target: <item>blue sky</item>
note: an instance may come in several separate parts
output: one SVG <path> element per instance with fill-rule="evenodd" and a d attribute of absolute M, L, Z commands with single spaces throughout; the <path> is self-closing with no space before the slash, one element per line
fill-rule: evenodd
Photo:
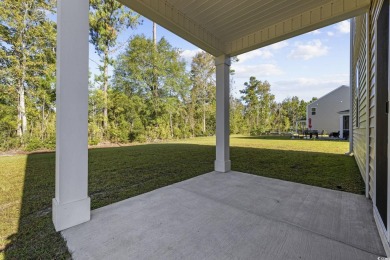
<path fill-rule="evenodd" d="M 234 96 L 240 97 L 239 90 L 242 88 L 251 75 L 262 81 L 267 80 L 271 85 L 271 92 L 276 96 L 276 102 L 288 97 L 297 96 L 307 101 L 314 97 L 320 97 L 341 85 L 349 85 L 349 38 L 349 20 L 319 29 L 309 33 L 293 38 L 238 56 L 240 61 L 231 65 L 236 72 L 232 92 Z M 182 50 L 182 58 L 187 61 L 188 70 L 192 58 L 200 49 L 158 25 L 157 30 L 157 38 L 165 37 L 173 46 Z M 142 17 L 143 23 L 135 30 L 125 30 L 119 37 L 118 42 L 123 43 L 136 34 L 143 34 L 148 37 L 152 37 L 152 22 Z M 90 69 L 93 74 L 98 72 L 96 63 L 100 59 L 94 52 L 94 48 L 90 44 Z M 120 53 L 123 49 L 116 52 Z"/>

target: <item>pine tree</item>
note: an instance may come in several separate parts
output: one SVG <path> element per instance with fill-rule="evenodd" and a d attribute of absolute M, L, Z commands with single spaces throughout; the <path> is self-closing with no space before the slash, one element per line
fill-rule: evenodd
<path fill-rule="evenodd" d="M 256 135 L 261 134 L 269 130 L 271 125 L 270 117 L 271 115 L 271 108 L 274 101 L 274 95 L 271 94 L 270 89 L 270 84 L 266 81 L 263 82 L 258 80 L 254 77 L 250 77 L 249 82 L 244 83 L 245 88 L 239 92 L 243 94 L 242 99 L 246 105 L 246 112 L 245 112 L 248 122 L 250 133 Z"/>
<path fill-rule="evenodd" d="M 118 34 L 127 28 L 135 28 L 139 23 L 139 15 L 126 8 L 116 0 L 90 0 L 90 41 L 95 47 L 97 54 L 101 57 L 99 69 L 101 73 L 97 80 L 101 83 L 101 88 L 103 92 L 104 99 L 103 116 L 103 127 L 106 132 L 108 125 L 108 93 L 109 75 L 108 67 L 114 64 L 111 55 L 116 51 Z"/>

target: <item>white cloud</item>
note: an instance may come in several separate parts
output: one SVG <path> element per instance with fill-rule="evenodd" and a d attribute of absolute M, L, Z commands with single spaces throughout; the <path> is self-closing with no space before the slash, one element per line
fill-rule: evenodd
<path fill-rule="evenodd" d="M 295 85 L 305 87 L 303 86 L 308 86 L 313 87 L 322 85 L 333 84 L 336 86 L 344 85 L 348 84 L 349 80 L 349 75 L 347 74 L 334 74 L 332 75 L 325 76 L 319 77 L 301 77 L 289 80 L 284 80 L 276 82 L 278 85 L 283 86 L 288 86 Z"/>
<path fill-rule="evenodd" d="M 251 59 L 258 58 L 262 58 L 267 59 L 272 57 L 273 55 L 271 51 L 266 49 L 259 49 L 239 55 L 236 57 L 239 59 L 239 63 L 243 63 Z"/>
<path fill-rule="evenodd" d="M 289 45 L 288 41 L 284 40 L 285 41 L 281 41 L 273 44 L 266 47 L 264 48 L 269 48 L 273 50 L 276 50 L 281 49 L 285 47 L 289 46 Z"/>
<path fill-rule="evenodd" d="M 328 30 L 327 35 L 331 37 L 334 36 L 334 32 L 330 31 L 329 32 Z"/>
<path fill-rule="evenodd" d="M 235 70 L 235 78 L 243 78 L 247 79 L 252 76 L 259 78 L 267 76 L 273 76 L 280 75 L 283 73 L 282 71 L 277 65 L 273 64 L 267 64 L 249 65 L 237 64 L 233 64 L 231 68 Z"/>
<path fill-rule="evenodd" d="M 197 53 L 203 51 L 200 49 L 197 49 L 193 50 L 186 50 L 182 51 L 180 55 L 182 59 L 184 59 L 185 60 L 187 64 L 191 64 L 192 60 L 192 59 Z"/>
<path fill-rule="evenodd" d="M 321 31 L 317 29 L 317 30 L 312 31 L 307 34 L 313 35 L 316 35 L 321 34 Z"/>
<path fill-rule="evenodd" d="M 254 58 L 268 59 L 273 57 L 274 56 L 273 52 L 286 47 L 290 44 L 286 41 L 281 41 L 263 48 L 242 54 L 237 56 L 239 60 L 239 63 L 243 63 L 249 60 L 256 59 Z"/>
<path fill-rule="evenodd" d="M 350 22 L 347 20 L 341 22 L 337 24 L 336 25 L 336 29 L 341 33 L 349 33 L 350 31 Z"/>
<path fill-rule="evenodd" d="M 284 97 L 293 96 L 297 96 L 306 100 L 307 101 L 314 97 L 318 98 L 323 96 L 338 87 L 342 85 L 349 85 L 349 74 L 334 74 L 330 75 L 317 77 L 303 77 L 286 80 L 271 82 L 272 93 L 276 95 L 276 97 L 280 102 Z"/>
<path fill-rule="evenodd" d="M 317 57 L 323 56 L 327 54 L 329 49 L 327 46 L 323 45 L 321 41 L 317 39 L 308 42 L 304 44 L 300 42 L 295 43 L 295 48 L 290 52 L 289 57 L 293 59 L 299 59 L 308 60 Z"/>

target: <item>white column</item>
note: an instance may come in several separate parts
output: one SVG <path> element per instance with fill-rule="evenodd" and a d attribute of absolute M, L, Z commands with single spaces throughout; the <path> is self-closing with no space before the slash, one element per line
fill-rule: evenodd
<path fill-rule="evenodd" d="M 226 55 L 222 55 L 215 58 L 216 72 L 216 101 L 217 105 L 216 112 L 216 150 L 215 171 L 222 172 L 227 172 L 231 170 L 231 166 L 229 146 L 229 137 L 230 133 L 229 124 L 229 101 L 230 81 L 229 77 L 230 71 L 230 57 Z"/>
<path fill-rule="evenodd" d="M 343 130 L 345 129 L 343 129 L 344 125 L 343 127 L 343 121 L 344 117 L 345 116 L 341 115 L 339 117 L 339 129 L 340 133 L 339 138 L 343 139 L 344 138 L 343 134 Z"/>
<path fill-rule="evenodd" d="M 89 0 L 57 0 L 57 65 L 56 112 L 57 116 L 56 127 L 56 180 L 55 197 L 53 201 L 53 220 L 55 229 L 59 231 L 90 220 L 90 199 L 88 195 L 88 78 L 89 46 L 88 42 L 89 30 Z"/>

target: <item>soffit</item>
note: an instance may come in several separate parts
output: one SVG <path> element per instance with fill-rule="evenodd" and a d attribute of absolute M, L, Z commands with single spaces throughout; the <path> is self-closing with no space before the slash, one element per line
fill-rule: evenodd
<path fill-rule="evenodd" d="M 353 17 L 367 11 L 371 0 L 119 0 L 132 9 L 215 56 L 224 54 L 237 55 L 249 51 L 289 38 Z"/>

